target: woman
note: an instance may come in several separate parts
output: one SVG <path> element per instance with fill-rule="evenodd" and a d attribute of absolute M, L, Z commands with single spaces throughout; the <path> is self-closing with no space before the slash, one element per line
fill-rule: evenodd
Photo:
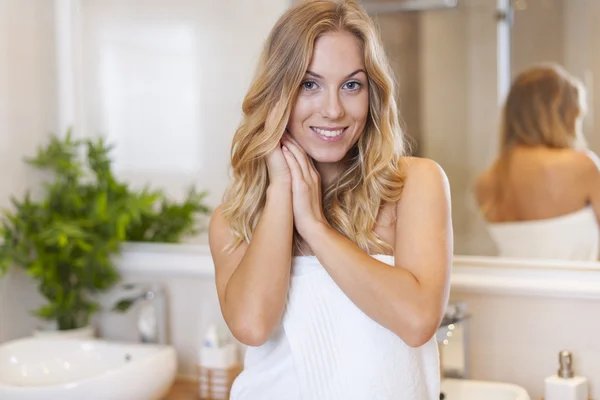
<path fill-rule="evenodd" d="M 596 260 L 598 256 L 600 201 L 600 175 L 596 156 L 585 149 L 585 144 L 582 133 L 582 122 L 586 110 L 584 89 L 578 81 L 557 65 L 543 64 L 531 67 L 517 76 L 508 95 L 502 117 L 500 155 L 490 168 L 479 177 L 475 185 L 477 201 L 485 219 L 490 233 L 498 248 L 500 256 L 579 260 Z"/>
<path fill-rule="evenodd" d="M 442 170 L 433 161 L 404 157 L 392 74 L 372 21 L 356 1 L 305 1 L 287 11 L 277 22 L 267 40 L 256 75 L 243 104 L 244 119 L 234 137 L 232 148 L 233 177 L 221 206 L 216 209 L 210 225 L 210 244 L 216 270 L 216 281 L 222 313 L 235 338 L 248 346 L 244 369 L 233 385 L 231 399 L 383 399 L 439 399 L 439 366 L 435 334 L 447 305 L 452 247 L 452 234 L 448 183 Z"/>

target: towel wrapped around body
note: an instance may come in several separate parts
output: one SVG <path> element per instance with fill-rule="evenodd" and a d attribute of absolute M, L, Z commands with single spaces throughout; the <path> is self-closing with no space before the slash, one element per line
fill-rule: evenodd
<path fill-rule="evenodd" d="M 401 338 L 373 320 L 358 308 L 337 285 L 314 256 L 294 257 L 289 295 L 281 326 L 263 346 L 247 348 L 243 370 L 234 383 L 231 394 L 231 400 L 438 400 L 440 391 L 439 360 L 438 348 L 435 336 L 422 346 L 416 348 L 408 346 Z M 374 255 L 378 260 L 394 265 L 392 256 Z"/>

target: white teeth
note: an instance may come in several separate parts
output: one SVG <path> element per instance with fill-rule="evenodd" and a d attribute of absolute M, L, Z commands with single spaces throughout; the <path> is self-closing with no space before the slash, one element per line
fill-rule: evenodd
<path fill-rule="evenodd" d="M 320 134 L 327 137 L 335 137 L 341 135 L 344 129 L 334 130 L 335 131 L 330 130 L 326 130 L 320 129 L 315 127 L 314 130 Z"/>

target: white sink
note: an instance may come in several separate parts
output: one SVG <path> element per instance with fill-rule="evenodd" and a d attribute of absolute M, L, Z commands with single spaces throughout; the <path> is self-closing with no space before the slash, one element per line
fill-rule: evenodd
<path fill-rule="evenodd" d="M 26 338 L 3 343 L 0 347 L 0 399 L 13 400 L 46 400 L 50 399 L 71 400 L 158 400 L 165 396 L 174 381 L 176 370 L 176 355 L 173 347 L 144 344 L 111 342 L 102 340 L 82 340 Z"/>
<path fill-rule="evenodd" d="M 471 380 L 467 379 L 453 379 L 445 378 L 441 384 L 441 391 L 445 396 L 444 400 L 531 400 L 527 392 L 522 387 L 513 384 L 496 382 Z"/>

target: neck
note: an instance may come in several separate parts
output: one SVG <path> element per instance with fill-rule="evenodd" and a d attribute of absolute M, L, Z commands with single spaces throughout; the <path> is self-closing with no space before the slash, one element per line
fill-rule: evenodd
<path fill-rule="evenodd" d="M 341 163 L 319 163 L 315 162 L 315 166 L 320 175 L 321 181 L 322 186 L 325 187 L 329 186 L 340 174 L 341 170 Z"/>

